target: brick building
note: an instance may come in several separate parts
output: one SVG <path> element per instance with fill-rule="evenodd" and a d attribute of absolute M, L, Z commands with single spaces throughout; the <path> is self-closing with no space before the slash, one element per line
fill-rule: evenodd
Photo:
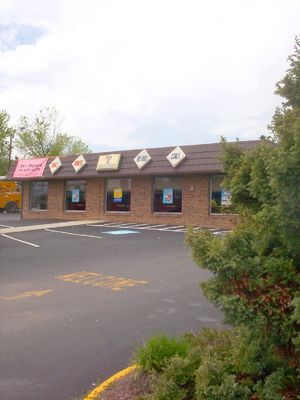
<path fill-rule="evenodd" d="M 107 221 L 184 225 L 191 224 L 210 228 L 231 229 L 236 222 L 236 215 L 224 214 L 223 209 L 230 205 L 230 193 L 220 186 L 224 175 L 221 160 L 221 144 L 204 144 L 175 147 L 170 147 L 97 153 L 93 153 L 77 156 L 51 157 L 29 160 L 19 160 L 10 170 L 7 178 L 22 182 L 22 204 L 21 217 L 27 219 L 33 218 L 66 219 L 99 219 Z M 259 141 L 243 141 L 238 144 L 246 151 L 258 145 Z"/>

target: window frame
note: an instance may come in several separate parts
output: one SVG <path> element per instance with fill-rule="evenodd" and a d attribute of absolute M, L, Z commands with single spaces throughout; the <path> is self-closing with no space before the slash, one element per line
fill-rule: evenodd
<path fill-rule="evenodd" d="M 30 182 L 29 205 L 29 210 L 32 211 L 43 212 L 48 211 L 48 201 L 49 185 L 49 181 L 32 181 Z M 47 199 L 46 208 L 43 209 L 39 208 L 33 207 L 32 202 L 33 204 L 33 190 L 34 184 L 47 184 Z M 23 196 L 22 197 L 23 199 Z"/>
<path fill-rule="evenodd" d="M 232 212 L 226 213 L 222 212 L 216 213 L 217 212 L 212 212 L 212 207 L 211 203 L 213 199 L 212 200 L 212 196 L 213 178 L 218 178 L 223 177 L 223 179 L 224 179 L 226 175 L 224 174 L 218 174 L 214 175 L 210 175 L 209 182 L 209 214 L 213 216 L 228 216 L 237 215 L 236 213 Z"/>
<path fill-rule="evenodd" d="M 133 211 L 131 211 L 132 203 L 132 178 L 124 177 L 113 177 L 109 178 L 106 178 L 105 181 L 104 203 L 104 212 L 109 214 L 113 213 L 114 214 L 129 214 Z M 123 211 L 120 210 L 116 211 L 107 210 L 107 199 L 108 181 L 111 180 L 126 180 L 130 181 L 130 201 L 129 210 Z"/>
<path fill-rule="evenodd" d="M 83 179 L 68 179 L 70 180 L 65 180 L 64 187 L 64 212 L 67 213 L 85 213 L 86 211 L 86 203 L 87 203 L 86 199 L 87 193 L 87 187 L 88 181 Z M 67 209 L 67 203 L 66 198 L 67 188 L 68 182 L 78 182 L 85 183 L 85 209 L 83 210 L 75 210 Z"/>
<path fill-rule="evenodd" d="M 162 176 L 153 176 L 152 185 L 152 195 L 151 208 L 152 214 L 157 215 L 181 215 L 183 214 L 184 198 L 184 194 L 183 185 L 184 177 L 180 175 L 166 175 Z M 177 212 L 160 211 L 156 211 L 154 210 L 155 196 L 155 180 L 158 179 L 163 179 L 166 178 L 170 179 L 175 178 L 180 178 L 182 183 L 181 188 L 181 210 L 180 212 L 176 211 Z"/>

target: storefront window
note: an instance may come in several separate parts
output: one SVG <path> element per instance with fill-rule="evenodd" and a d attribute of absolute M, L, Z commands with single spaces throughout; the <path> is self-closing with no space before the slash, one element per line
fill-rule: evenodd
<path fill-rule="evenodd" d="M 231 196 L 230 191 L 222 187 L 222 182 L 224 178 L 224 176 L 213 176 L 211 179 L 211 203 L 210 201 L 211 209 L 211 213 L 231 213 L 232 211 L 231 200 Z"/>
<path fill-rule="evenodd" d="M 48 182 L 32 182 L 31 184 L 30 197 L 30 205 L 31 209 L 36 210 L 47 210 L 48 194 Z"/>
<path fill-rule="evenodd" d="M 67 181 L 66 183 L 65 196 L 65 210 L 70 211 L 84 211 L 86 208 L 86 181 L 79 181 L 73 180 L 75 181 Z"/>
<path fill-rule="evenodd" d="M 154 183 L 154 199 L 153 212 L 171 212 L 182 213 L 182 178 L 178 177 L 171 177 L 169 178 L 155 178 Z"/>
<path fill-rule="evenodd" d="M 106 211 L 114 211 L 121 212 L 130 211 L 131 189 L 131 179 L 108 179 L 107 182 L 106 205 Z"/>

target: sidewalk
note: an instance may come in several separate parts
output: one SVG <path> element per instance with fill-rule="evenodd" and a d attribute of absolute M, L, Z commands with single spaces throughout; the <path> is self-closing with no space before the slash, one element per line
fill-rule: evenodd
<path fill-rule="evenodd" d="M 105 221 L 95 220 L 80 220 L 78 221 L 69 221 L 52 223 L 42 224 L 31 225 L 21 226 L 16 227 L 2 228 L 0 226 L 0 234 L 5 234 L 23 232 L 33 231 L 47 229 L 65 227 L 73 226 L 77 226 L 89 224 L 101 223 Z"/>

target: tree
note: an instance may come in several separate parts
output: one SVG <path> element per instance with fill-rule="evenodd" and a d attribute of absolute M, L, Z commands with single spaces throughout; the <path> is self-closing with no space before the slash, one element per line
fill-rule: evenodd
<path fill-rule="evenodd" d="M 62 155 L 87 153 L 90 152 L 89 148 L 81 139 L 73 137 L 59 131 L 60 125 L 58 118 L 58 111 L 53 108 L 46 108 L 39 111 L 35 118 L 31 122 L 27 116 L 21 116 L 17 132 L 16 147 L 24 156 L 29 157 L 51 156 Z"/>
<path fill-rule="evenodd" d="M 10 116 L 6 111 L 2 110 L 0 113 L 0 175 L 6 175 L 7 172 L 10 166 L 11 159 L 13 146 L 13 141 L 15 133 L 15 129 L 13 127 L 9 126 Z"/>
<path fill-rule="evenodd" d="M 251 381 L 252 399 L 298 399 L 300 395 L 300 194 L 300 39 L 296 38 L 295 51 L 289 58 L 290 66 L 284 78 L 277 84 L 275 93 L 283 97 L 284 101 L 281 107 L 276 109 L 270 128 L 271 136 L 263 140 L 261 145 L 253 151 L 242 153 L 237 146 L 228 144 L 223 139 L 224 161 L 226 176 L 224 186 L 230 188 L 234 205 L 239 209 L 240 221 L 236 229 L 224 239 L 215 237 L 209 232 L 197 233 L 190 231 L 185 240 L 192 250 L 192 255 L 197 264 L 212 271 L 215 275 L 202 286 L 206 295 L 216 306 L 224 310 L 227 322 L 247 329 L 248 350 L 244 362 L 244 368 L 237 384 L 245 384 L 246 380 Z M 257 365 L 252 373 L 246 365 Z"/>

